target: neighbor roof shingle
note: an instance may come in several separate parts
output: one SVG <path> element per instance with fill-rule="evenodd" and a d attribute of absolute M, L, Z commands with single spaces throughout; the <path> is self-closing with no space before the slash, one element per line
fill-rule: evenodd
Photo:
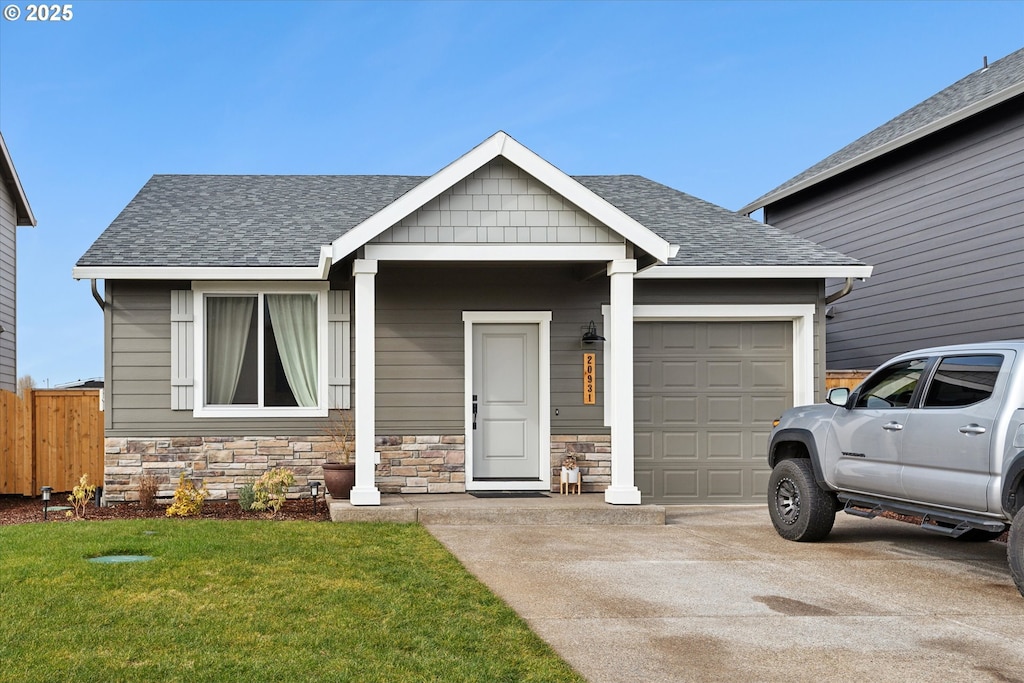
<path fill-rule="evenodd" d="M 888 144 L 908 136 L 942 120 L 964 111 L 989 97 L 1024 83 L 1024 49 L 1021 49 L 969 75 L 858 139 L 742 208 L 741 213 L 749 213 L 791 194 L 795 187 L 818 176 L 830 177 L 828 172 L 861 157 L 869 158 L 871 153 Z"/>

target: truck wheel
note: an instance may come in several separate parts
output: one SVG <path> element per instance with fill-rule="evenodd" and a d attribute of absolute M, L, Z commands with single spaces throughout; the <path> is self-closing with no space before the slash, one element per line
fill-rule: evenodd
<path fill-rule="evenodd" d="M 1014 516 L 1008 536 L 1007 549 L 1008 561 L 1013 579 L 1020 593 L 1024 597 L 1024 506 Z"/>
<path fill-rule="evenodd" d="M 832 529 L 835 519 L 835 501 L 831 494 L 820 488 L 816 483 L 809 460 L 798 458 L 783 460 L 776 465 L 771 474 L 769 482 L 768 503 L 771 520 L 779 535 L 788 540 L 806 542 L 823 540 Z"/>

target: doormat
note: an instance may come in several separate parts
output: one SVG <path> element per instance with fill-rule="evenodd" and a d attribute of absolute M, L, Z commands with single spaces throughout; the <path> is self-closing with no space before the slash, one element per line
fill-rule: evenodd
<path fill-rule="evenodd" d="M 472 491 L 468 492 L 472 496 L 479 498 L 549 498 L 548 494 L 538 491 Z"/>

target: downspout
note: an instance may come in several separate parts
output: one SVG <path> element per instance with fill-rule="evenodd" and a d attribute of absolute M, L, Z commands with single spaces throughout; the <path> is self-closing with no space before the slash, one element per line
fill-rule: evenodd
<path fill-rule="evenodd" d="M 94 277 L 91 281 L 91 289 L 92 295 L 94 299 L 102 310 L 106 309 L 105 308 L 105 303 L 103 297 L 98 293 L 97 286 L 97 281 Z"/>
<path fill-rule="evenodd" d="M 854 278 L 850 277 L 846 277 L 846 282 L 842 289 L 826 297 L 825 304 L 828 305 L 848 295 L 853 289 Z"/>

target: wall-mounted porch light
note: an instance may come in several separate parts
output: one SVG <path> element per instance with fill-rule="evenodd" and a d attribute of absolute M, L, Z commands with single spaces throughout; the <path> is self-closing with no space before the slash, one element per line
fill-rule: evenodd
<path fill-rule="evenodd" d="M 47 520 L 48 511 L 49 503 L 51 499 L 52 487 L 48 486 L 43 486 L 41 490 L 43 506 L 44 520 Z"/>
<path fill-rule="evenodd" d="M 590 324 L 580 329 L 583 331 L 581 342 L 584 344 L 591 344 L 605 342 L 605 338 L 597 333 L 595 322 L 591 319 Z"/>

